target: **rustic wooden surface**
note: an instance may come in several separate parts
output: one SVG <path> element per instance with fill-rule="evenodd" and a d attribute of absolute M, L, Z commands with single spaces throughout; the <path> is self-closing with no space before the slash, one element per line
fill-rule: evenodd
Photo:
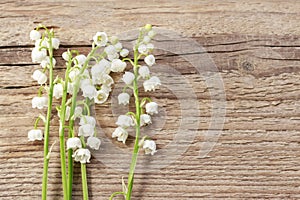
<path fill-rule="evenodd" d="M 40 199 L 42 168 L 42 142 L 27 143 L 27 131 L 31 128 L 38 111 L 30 109 L 31 99 L 37 91 L 37 84 L 29 77 L 35 68 L 39 68 L 29 60 L 32 44 L 28 38 L 28 32 L 39 23 L 53 27 L 62 42 L 62 46 L 57 55 L 70 46 L 87 52 L 90 39 L 96 31 L 106 31 L 110 34 L 114 34 L 150 23 L 157 27 L 173 30 L 183 35 L 194 39 L 204 46 L 216 64 L 223 79 L 227 103 L 226 117 L 223 131 L 215 147 L 208 157 L 199 159 L 198 152 L 211 116 L 211 107 L 210 96 L 203 80 L 198 80 L 195 73 L 186 70 L 179 57 L 165 57 L 161 55 L 159 62 L 163 64 L 172 61 L 175 67 L 194 83 L 201 113 L 197 136 L 183 155 L 171 165 L 163 169 L 150 173 L 137 175 L 134 190 L 134 199 L 255 199 L 300 199 L 300 82 L 300 30 L 299 26 L 300 16 L 300 2 L 296 0 L 232 0 L 216 1 L 206 0 L 164 1 L 136 2 L 132 0 L 126 2 L 120 1 L 91 1 L 83 3 L 79 1 L 54 1 L 44 2 L 24 0 L 20 1 L 1 0 L 0 25 L 1 29 L 0 40 L 0 121 L 0 199 Z M 127 173 L 119 173 L 94 158 L 88 166 L 88 173 L 91 199 L 106 199 L 112 191 L 120 191 L 120 179 Z M 155 95 L 169 113 L 170 121 L 162 131 L 155 136 L 161 148 L 173 138 L 171 129 L 176 129 L 176 99 L 163 93 Z M 61 199 L 61 184 L 58 154 L 58 146 L 55 145 L 50 163 L 49 178 L 49 199 Z M 96 112 L 104 115 L 97 120 L 108 136 L 115 126 L 108 104 L 98 107 Z M 81 188 L 77 165 L 75 178 L 74 199 L 81 199 Z M 50 143 L 58 139 L 53 134 Z M 56 117 L 52 120 L 57 131 Z"/>

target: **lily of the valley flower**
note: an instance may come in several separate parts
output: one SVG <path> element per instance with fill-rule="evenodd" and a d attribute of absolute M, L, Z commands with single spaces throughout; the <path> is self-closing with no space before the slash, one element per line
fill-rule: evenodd
<path fill-rule="evenodd" d="M 127 93 L 120 93 L 118 96 L 118 103 L 121 104 L 125 105 L 129 104 L 130 95 Z"/>
<path fill-rule="evenodd" d="M 81 88 L 83 93 L 83 96 L 88 98 L 91 99 L 95 98 L 97 96 L 97 92 L 96 88 L 92 85 L 86 85 Z"/>
<path fill-rule="evenodd" d="M 101 144 L 100 138 L 99 140 L 97 137 L 95 137 L 92 136 L 88 138 L 87 141 L 87 145 L 91 148 L 97 150 L 98 150 Z"/>
<path fill-rule="evenodd" d="M 106 92 L 102 90 L 98 90 L 97 93 L 97 94 L 94 98 L 95 103 L 99 104 L 103 104 L 108 98 L 109 94 Z"/>
<path fill-rule="evenodd" d="M 143 82 L 145 83 L 143 83 L 144 89 L 146 91 L 154 91 L 159 88 L 159 87 L 161 84 L 160 79 L 156 76 L 152 76 L 151 78 Z"/>
<path fill-rule="evenodd" d="M 146 108 L 146 112 L 151 115 L 159 113 L 158 112 L 158 104 L 154 102 L 149 102 L 151 103 L 147 103 L 145 107 Z"/>
<path fill-rule="evenodd" d="M 111 65 L 111 71 L 114 72 L 123 72 L 125 69 L 127 65 L 126 62 L 124 62 L 119 59 L 113 59 Z"/>
<path fill-rule="evenodd" d="M 136 125 L 135 124 L 132 118 L 132 117 L 125 115 L 120 115 L 118 118 L 117 122 L 115 123 L 119 126 L 125 128 L 132 126 Z"/>
<path fill-rule="evenodd" d="M 32 100 L 32 108 L 44 109 L 42 108 L 47 107 L 48 101 L 49 100 L 45 97 L 34 97 Z"/>
<path fill-rule="evenodd" d="M 43 138 L 43 134 L 42 130 L 38 129 L 33 129 L 29 131 L 28 134 L 28 141 L 42 140 Z"/>
<path fill-rule="evenodd" d="M 113 133 L 112 134 L 112 138 L 116 138 L 117 136 L 117 140 L 123 142 L 125 144 L 126 141 L 128 137 L 128 132 L 126 131 L 127 130 L 121 127 L 117 127 Z"/>
<path fill-rule="evenodd" d="M 150 71 L 148 67 L 146 66 L 141 66 L 138 71 L 139 74 L 142 78 L 146 78 L 150 76 Z"/>
<path fill-rule="evenodd" d="M 104 32 L 97 32 L 93 38 L 94 43 L 98 46 L 105 46 L 107 44 L 108 40 L 107 34 Z"/>
<path fill-rule="evenodd" d="M 62 55 L 62 58 L 66 61 L 68 61 L 70 57 L 69 53 L 68 52 L 64 52 Z"/>
<path fill-rule="evenodd" d="M 59 39 L 55 38 L 52 38 L 52 46 L 54 49 L 58 49 L 60 44 L 60 43 Z M 48 42 L 48 44 L 49 44 L 49 43 Z"/>
<path fill-rule="evenodd" d="M 46 38 L 42 39 L 39 39 L 35 41 L 35 47 L 38 48 L 42 47 L 47 48 L 48 48 L 49 44 L 48 43 L 48 39 Z"/>
<path fill-rule="evenodd" d="M 39 70 L 35 70 L 32 76 L 32 78 L 38 82 L 38 83 L 42 85 L 42 84 L 46 83 L 47 79 L 47 77 L 44 73 Z"/>
<path fill-rule="evenodd" d="M 140 126 L 144 126 L 152 123 L 151 118 L 151 116 L 147 114 L 142 114 L 140 117 Z"/>
<path fill-rule="evenodd" d="M 129 50 L 127 49 L 123 49 L 120 51 L 120 55 L 123 57 L 124 57 L 128 56 L 129 52 Z"/>
<path fill-rule="evenodd" d="M 125 72 L 125 74 L 124 74 L 122 79 L 126 85 L 131 85 L 134 79 L 135 79 L 135 75 L 131 72 Z"/>
<path fill-rule="evenodd" d="M 61 98 L 63 95 L 63 87 L 62 83 L 58 83 L 54 85 L 53 92 L 53 96 L 57 99 Z"/>
<path fill-rule="evenodd" d="M 143 144 L 143 149 L 145 150 L 145 154 L 149 154 L 154 155 L 154 153 L 158 152 L 156 150 L 156 145 L 154 141 L 152 140 L 145 140 Z"/>
<path fill-rule="evenodd" d="M 94 117 L 86 115 L 83 115 L 80 119 L 79 125 L 83 125 L 88 124 L 92 125 L 94 128 L 96 124 L 96 121 Z M 77 107 L 80 108 L 82 107 Z"/>
<path fill-rule="evenodd" d="M 36 63 L 40 63 L 46 58 L 47 54 L 46 49 L 40 49 L 37 47 L 35 47 L 32 51 L 31 55 L 32 61 L 32 62 Z"/>
<path fill-rule="evenodd" d="M 41 64 L 40 64 L 42 68 L 46 68 L 49 64 L 50 66 L 50 57 L 48 56 L 46 56 L 44 60 L 42 60 Z M 52 58 L 52 62 L 53 68 L 56 64 L 56 59 L 54 58 Z"/>
<path fill-rule="evenodd" d="M 72 156 L 76 162 L 79 162 L 83 164 L 88 163 L 90 162 L 91 154 L 89 150 L 84 148 L 79 148 L 81 149 L 77 149 Z"/>
<path fill-rule="evenodd" d="M 151 66 L 155 64 L 155 57 L 153 55 L 149 55 L 145 57 L 144 60 L 147 65 L 151 67 Z"/>
<path fill-rule="evenodd" d="M 82 136 L 86 137 L 93 136 L 94 134 L 96 122 L 95 118 L 90 116 L 85 115 L 80 118 L 79 126 L 80 124 L 78 136 Z"/>
<path fill-rule="evenodd" d="M 147 54 L 148 50 L 146 45 L 144 44 L 140 44 L 138 48 L 139 53 L 143 54 Z"/>
<path fill-rule="evenodd" d="M 94 126 L 93 126 L 89 124 L 84 124 L 86 125 L 81 125 L 79 128 L 78 136 L 82 136 L 86 137 L 93 136 L 94 134 Z"/>
<path fill-rule="evenodd" d="M 81 54 L 79 55 L 77 55 L 74 60 L 74 64 L 76 64 L 80 66 L 82 66 L 85 62 L 87 58 L 85 55 Z"/>
<path fill-rule="evenodd" d="M 80 138 L 76 137 L 72 137 L 74 138 L 69 138 L 67 141 L 67 151 L 68 149 L 72 149 L 74 150 L 78 148 L 82 148 L 82 144 Z"/>
<path fill-rule="evenodd" d="M 40 39 L 41 37 L 41 33 L 40 32 L 36 30 L 32 30 L 30 33 L 30 39 L 34 41 Z"/>
<path fill-rule="evenodd" d="M 74 121 L 77 117 L 81 117 L 83 109 L 82 111 L 82 108 L 79 106 L 78 105 L 75 109 L 74 116 Z"/>

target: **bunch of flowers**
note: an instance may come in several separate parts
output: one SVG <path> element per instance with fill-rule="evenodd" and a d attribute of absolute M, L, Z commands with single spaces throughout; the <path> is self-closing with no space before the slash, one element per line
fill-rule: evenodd
<path fill-rule="evenodd" d="M 145 92 L 150 91 L 155 91 L 161 84 L 160 79 L 156 76 L 151 76 L 150 69 L 155 63 L 155 58 L 151 53 L 153 50 L 154 46 L 151 41 L 155 34 L 151 25 L 147 25 L 141 29 L 138 38 L 133 48 L 133 60 L 130 58 L 125 58 L 122 60 L 128 61 L 132 67 L 132 71 L 125 71 L 122 80 L 125 84 L 123 92 L 118 95 L 118 103 L 121 104 L 126 105 L 130 103 L 130 95 L 125 90 L 132 90 L 135 104 L 135 112 L 129 112 L 118 117 L 116 124 L 118 126 L 112 134 L 112 137 L 125 144 L 128 136 L 127 128 L 132 126 L 135 127 L 135 140 L 130 169 L 128 177 L 128 181 L 127 185 L 122 180 L 123 188 L 122 186 L 123 191 L 113 193 L 110 198 L 111 199 L 116 195 L 123 194 L 126 200 L 130 200 L 133 186 L 134 176 L 134 172 L 137 161 L 138 154 L 141 147 L 144 149 L 145 154 L 149 154 L 153 155 L 156 151 L 156 143 L 147 136 L 141 137 L 141 133 L 140 131 L 141 127 L 146 126 L 152 123 L 151 116 L 158 113 L 158 104 L 154 102 L 148 97 L 140 98 L 138 81 L 143 78 L 143 87 Z M 140 59 L 144 58 L 142 64 L 140 64 Z"/>
<path fill-rule="evenodd" d="M 62 54 L 66 66 L 63 77 L 55 76 L 54 72 L 56 61 L 53 55 L 53 51 L 58 49 L 60 44 L 60 40 L 54 37 L 54 31 L 49 29 L 43 25 L 39 25 L 36 29 L 30 32 L 30 39 L 36 42 L 31 55 L 33 63 L 39 63 L 41 67 L 33 72 L 32 78 L 40 85 L 37 96 L 32 99 L 32 108 L 42 109 L 47 108 L 46 117 L 41 113 L 37 118 L 34 124 L 34 128 L 28 132 L 28 141 L 44 140 L 44 164 L 42 190 L 42 200 L 47 199 L 47 190 L 48 166 L 51 150 L 54 144 L 49 148 L 50 122 L 54 98 L 60 100 L 60 104 L 56 106 L 57 114 L 59 118 L 59 131 L 57 134 L 59 137 L 62 184 L 64 199 L 72 199 L 73 167 L 73 162 L 80 162 L 82 179 L 83 199 L 88 199 L 88 190 L 87 183 L 86 164 L 90 162 L 91 156 L 90 149 L 99 150 L 102 141 L 97 137 L 96 124 L 96 120 L 91 114 L 90 109 L 90 105 L 94 103 L 98 104 L 102 104 L 106 102 L 112 89 L 114 81 L 110 74 L 112 72 L 124 72 L 128 62 L 133 66 L 133 72 L 126 71 L 123 76 L 123 80 L 125 84 L 123 92 L 118 96 L 119 104 L 125 105 L 129 104 L 130 96 L 125 89 L 132 89 L 134 96 L 136 109 L 135 113 L 131 112 L 124 115 L 119 116 L 116 130 L 112 133 L 112 137 L 124 143 L 125 143 L 128 136 L 127 128 L 131 126 L 135 126 L 136 134 L 134 149 L 131 166 L 128 179 L 128 186 L 123 182 L 123 191 L 111 194 L 111 199 L 118 194 L 123 194 L 127 200 L 131 198 L 134 171 L 140 146 L 144 149 L 146 154 L 153 155 L 156 151 L 156 146 L 154 141 L 145 136 L 141 140 L 140 131 L 140 127 L 151 124 L 151 115 L 158 113 L 158 105 L 147 97 L 140 99 L 138 88 L 138 79 L 144 79 L 143 87 L 145 91 L 155 91 L 161 84 L 159 78 L 155 76 L 151 76 L 149 68 L 155 64 L 155 58 L 151 53 L 154 47 L 150 42 L 152 38 L 155 34 L 152 29 L 151 25 L 147 25 L 141 29 L 138 39 L 133 49 L 133 60 L 127 56 L 130 54 L 128 49 L 123 48 L 118 38 L 114 36 L 110 37 L 104 32 L 97 32 L 93 38 L 92 48 L 89 54 L 86 56 L 75 50 L 68 50 Z M 37 127 L 41 119 L 44 123 L 44 130 Z M 144 65 L 139 65 L 139 60 L 144 57 Z M 78 122 L 79 128 L 75 129 L 75 122 Z M 68 156 L 65 155 L 67 150 Z"/>

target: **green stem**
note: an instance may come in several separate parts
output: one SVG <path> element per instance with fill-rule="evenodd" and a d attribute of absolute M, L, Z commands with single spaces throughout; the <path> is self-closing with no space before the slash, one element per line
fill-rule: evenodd
<path fill-rule="evenodd" d="M 139 146 L 140 128 L 140 116 L 141 112 L 139 96 L 138 89 L 138 79 L 137 81 L 138 73 L 138 53 L 137 48 L 135 48 L 134 53 L 134 70 L 135 78 L 133 84 L 133 90 L 135 99 L 136 115 L 135 113 L 136 121 L 136 126 L 135 128 L 136 132 L 134 148 L 131 162 L 130 169 L 128 177 L 128 184 L 127 189 L 128 187 L 128 191 L 126 194 L 126 200 L 130 200 L 131 198 L 132 189 L 133 185 L 134 177 L 134 173 L 137 161 L 138 154 L 139 150 Z"/>
<path fill-rule="evenodd" d="M 115 192 L 110 196 L 109 200 L 113 200 L 113 197 L 117 195 L 124 195 L 124 192 Z"/>
<path fill-rule="evenodd" d="M 63 192 L 64 200 L 68 200 L 68 185 L 67 181 L 66 164 L 65 142 L 65 131 L 64 127 L 65 123 L 66 107 L 67 96 L 68 82 L 68 78 L 71 65 L 71 58 L 68 62 L 66 71 L 65 76 L 65 80 L 64 84 L 62 100 L 61 104 L 60 117 L 60 128 L 59 132 L 60 146 L 60 150 L 61 168 L 62 182 L 63 188 Z"/>
<path fill-rule="evenodd" d="M 46 119 L 44 135 L 44 161 L 43 170 L 42 189 L 42 200 L 46 200 L 47 198 L 47 189 L 48 177 L 48 173 L 49 155 L 48 157 L 49 149 L 49 139 L 50 123 L 52 107 L 53 91 L 53 85 L 54 87 L 53 80 L 53 63 L 52 61 L 53 57 L 52 38 L 52 33 L 48 33 L 49 39 L 49 49 L 48 49 L 50 61 L 49 72 L 49 84 L 48 103 L 47 114 Z"/>
<path fill-rule="evenodd" d="M 69 137 L 70 138 L 74 137 L 74 124 L 75 120 L 73 116 L 75 111 L 76 105 L 77 94 L 78 94 L 80 82 L 80 76 L 88 66 L 89 61 L 93 56 L 96 50 L 100 48 L 98 45 L 97 47 L 93 48 L 91 52 L 89 53 L 85 62 L 79 73 L 78 77 L 76 77 L 74 85 L 73 90 L 72 102 L 70 110 L 69 132 L 68 138 Z M 68 151 L 68 196 L 69 200 L 72 200 L 72 192 L 73 174 L 73 161 L 72 154 L 73 156 L 73 151 L 74 150 L 70 149 Z M 85 191 L 82 192 L 85 193 Z"/>
<path fill-rule="evenodd" d="M 86 173 L 87 175 L 86 170 L 86 164 L 81 164 L 81 168 L 82 180 L 82 184 L 83 196 L 83 200 L 88 200 L 88 191 L 87 178 Z"/>

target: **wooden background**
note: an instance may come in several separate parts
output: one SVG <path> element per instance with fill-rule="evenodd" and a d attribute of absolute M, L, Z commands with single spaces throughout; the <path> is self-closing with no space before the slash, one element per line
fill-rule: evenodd
<path fill-rule="evenodd" d="M 209 0 L 160 1 L 156 0 L 147 2 L 123 1 L 53 1 L 41 2 L 30 0 L 10 1 L 4 0 L 0 1 L 0 70 L 0 164 L 0 199 L 40 199 L 43 147 L 41 142 L 27 142 L 27 131 L 31 129 L 38 111 L 31 109 L 31 100 L 39 87 L 29 76 L 38 66 L 31 62 L 30 56 L 32 44 L 28 36 L 30 31 L 39 23 L 53 27 L 62 43 L 61 49 L 55 54 L 58 55 L 69 47 L 78 49 L 85 53 L 89 50 L 90 39 L 96 31 L 105 31 L 112 35 L 142 26 L 147 23 L 166 29 L 173 30 L 186 37 L 194 39 L 204 46 L 216 64 L 223 79 L 227 103 L 224 129 L 215 147 L 206 158 L 199 159 L 198 154 L 203 138 L 203 134 L 207 129 L 211 114 L 211 105 L 209 92 L 205 88 L 203 80 L 196 81 L 196 74 L 184 71 L 184 65 L 178 68 L 191 81 L 195 80 L 195 88 L 201 112 L 197 136 L 183 155 L 171 165 L 163 169 L 150 173 L 137 175 L 134 190 L 134 199 L 266 199 L 300 199 L 300 84 L 300 30 L 299 26 L 300 16 L 300 2 L 296 0 L 225 0 L 221 1 Z M 90 199 L 107 199 L 111 192 L 120 190 L 120 179 L 127 173 L 120 173 L 93 158 L 88 168 Z M 176 127 L 176 99 L 163 93 L 155 95 L 166 110 L 171 121 L 154 137 L 158 143 L 158 148 L 172 140 L 172 128 Z M 58 149 L 56 144 L 50 161 L 49 180 L 49 199 L 61 199 L 61 185 Z M 102 118 L 97 118 L 108 137 L 115 126 L 108 103 L 97 108 L 96 112 L 104 114 Z M 73 199 L 81 199 L 81 187 L 77 165 Z M 57 124 L 55 116 L 52 121 L 55 128 L 52 132 L 51 143 L 56 139 Z M 169 64 L 169 59 L 161 55 L 158 63 Z M 176 56 L 171 60 L 176 68 Z M 62 67 L 63 62 L 58 60 Z"/>

